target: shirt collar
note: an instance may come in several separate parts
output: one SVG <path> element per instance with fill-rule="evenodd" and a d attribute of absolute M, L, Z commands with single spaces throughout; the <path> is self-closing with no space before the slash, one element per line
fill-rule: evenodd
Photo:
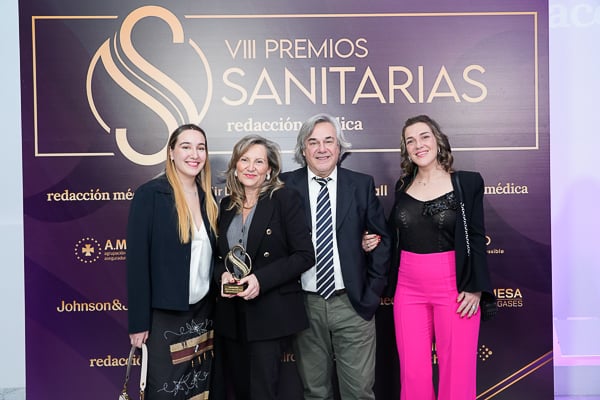
<path fill-rule="evenodd" d="M 337 180 L 337 165 L 328 177 L 330 180 L 335 181 Z M 313 181 L 313 178 L 318 177 L 317 175 L 312 172 L 310 168 L 307 167 L 308 177 L 309 181 Z"/>

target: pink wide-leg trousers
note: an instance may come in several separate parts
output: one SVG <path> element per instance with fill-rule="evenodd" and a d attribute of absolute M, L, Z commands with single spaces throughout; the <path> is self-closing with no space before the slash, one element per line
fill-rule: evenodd
<path fill-rule="evenodd" d="M 480 310 L 470 318 L 462 318 L 456 312 L 458 307 L 456 282 L 455 251 L 429 254 L 419 254 L 402 251 L 393 308 L 396 334 L 396 340 L 400 363 L 401 400 L 434 400 L 435 396 L 432 378 L 432 344 L 435 339 L 439 371 L 438 400 L 472 400 L 476 398 L 476 370 L 478 337 L 480 321 Z"/>

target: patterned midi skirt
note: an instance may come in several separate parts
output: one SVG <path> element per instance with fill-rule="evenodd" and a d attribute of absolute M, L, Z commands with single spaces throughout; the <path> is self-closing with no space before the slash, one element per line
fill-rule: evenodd
<path fill-rule="evenodd" d="M 148 370 L 145 400 L 203 400 L 208 399 L 211 385 L 211 377 L 213 369 L 213 353 L 214 337 L 212 313 L 214 305 L 210 296 L 206 297 L 190 307 L 189 311 L 177 311 L 153 309 L 152 314 L 152 325 L 149 337 L 147 341 L 148 351 Z"/>

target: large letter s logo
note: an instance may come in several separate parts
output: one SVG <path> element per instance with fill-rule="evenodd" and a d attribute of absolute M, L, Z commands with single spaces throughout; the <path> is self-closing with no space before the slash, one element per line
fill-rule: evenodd
<path fill-rule="evenodd" d="M 212 79 L 208 62 L 202 50 L 190 39 L 188 43 L 196 53 L 203 65 L 206 72 L 207 90 L 204 103 L 200 112 L 187 92 L 176 82 L 141 56 L 132 42 L 132 32 L 136 24 L 143 19 L 150 17 L 157 17 L 168 25 L 172 34 L 172 44 L 185 44 L 185 38 L 183 27 L 174 14 L 164 8 L 155 6 L 146 6 L 135 10 L 125 18 L 117 35 L 103 43 L 91 60 L 86 81 L 86 92 L 91 111 L 100 125 L 110 134 L 111 128 L 100 115 L 93 98 L 92 83 L 93 75 L 99 60 L 117 85 L 157 115 L 166 124 L 164 147 L 153 154 L 141 154 L 132 147 L 127 136 L 127 128 L 121 127 L 115 128 L 116 143 L 124 156 L 135 163 L 142 165 L 155 165 L 165 161 L 168 135 L 181 124 L 191 122 L 199 123 L 205 115 L 212 96 Z M 134 65 L 139 73 L 127 66 L 126 61 Z"/>

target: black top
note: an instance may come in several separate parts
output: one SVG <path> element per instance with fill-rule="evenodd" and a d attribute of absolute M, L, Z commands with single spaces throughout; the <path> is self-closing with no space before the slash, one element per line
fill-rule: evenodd
<path fill-rule="evenodd" d="M 409 252 L 423 254 L 443 252 L 455 250 L 454 236 L 457 211 L 460 207 L 453 191 L 447 193 L 429 201 L 420 201 L 403 191 L 398 193 L 397 204 L 391 216 L 393 224 L 398 228 L 400 237 L 400 245 L 401 249 Z"/>
<path fill-rule="evenodd" d="M 462 188 L 462 201 L 464 205 L 467 228 L 466 233 L 459 202 L 458 208 L 454 213 L 454 244 L 456 267 L 457 291 L 482 292 L 482 301 L 495 301 L 487 263 L 487 257 L 483 202 L 484 192 L 484 181 L 479 173 L 467 171 L 457 171 L 452 174 L 460 178 L 460 187 L 456 179 L 452 178 L 453 194 L 458 202 L 458 190 Z M 412 184 L 412 177 L 401 177 L 396 185 L 394 207 L 390 215 L 389 224 L 393 233 L 392 262 L 393 267 L 387 284 L 386 296 L 393 296 L 397 281 L 397 274 L 401 251 L 406 247 L 404 241 L 410 239 L 405 235 L 400 235 L 400 228 L 395 222 L 396 209 L 406 198 L 405 190 Z M 466 234 L 469 238 L 470 248 L 470 255 L 467 255 Z M 431 210 L 437 208 L 433 206 Z"/>

